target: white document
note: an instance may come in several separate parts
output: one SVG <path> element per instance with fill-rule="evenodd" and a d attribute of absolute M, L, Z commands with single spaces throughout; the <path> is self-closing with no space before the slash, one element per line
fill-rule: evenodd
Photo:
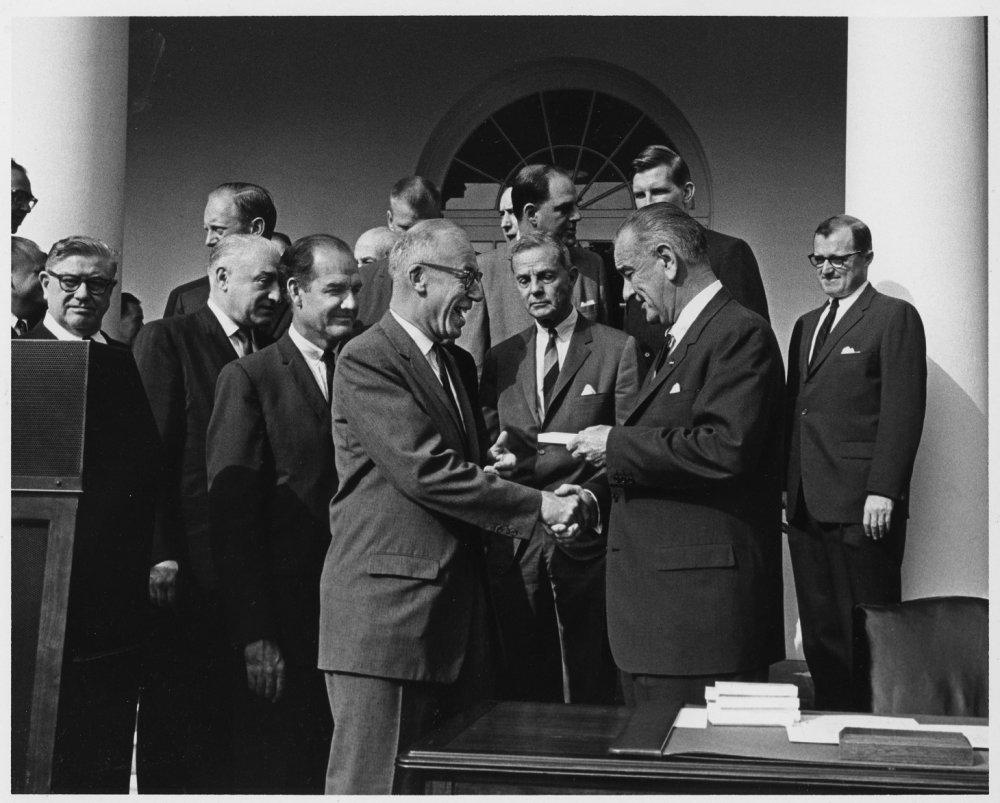
<path fill-rule="evenodd" d="M 543 432 L 538 434 L 537 443 L 563 445 L 567 445 L 571 439 L 575 437 L 577 433 L 549 432 Z"/>
<path fill-rule="evenodd" d="M 798 697 L 798 689 L 795 684 L 785 683 L 761 683 L 726 681 L 716 681 L 714 688 L 717 695 L 756 696 Z"/>
<path fill-rule="evenodd" d="M 708 724 L 707 713 L 707 709 L 699 707 L 685 706 L 679 712 L 674 723 L 674 728 L 706 729 Z"/>

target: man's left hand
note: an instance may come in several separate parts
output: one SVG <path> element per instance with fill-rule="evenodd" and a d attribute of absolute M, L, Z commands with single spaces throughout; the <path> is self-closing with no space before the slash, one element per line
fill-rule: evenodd
<path fill-rule="evenodd" d="M 611 427 L 607 425 L 595 425 L 587 428 L 580 432 L 570 440 L 566 447 L 574 457 L 582 458 L 587 462 L 598 468 L 605 466 L 606 450 L 608 437 Z"/>
<path fill-rule="evenodd" d="M 863 526 L 866 536 L 877 541 L 885 537 L 889 533 L 892 512 L 894 503 L 891 498 L 872 494 L 867 497 L 864 505 Z"/>
<path fill-rule="evenodd" d="M 507 440 L 508 436 L 506 430 L 501 432 L 495 443 L 490 447 L 489 452 L 494 461 L 492 465 L 488 465 L 484 468 L 484 472 L 496 474 L 503 478 L 508 479 L 513 473 L 516 463 L 516 456 L 507 447 Z"/>

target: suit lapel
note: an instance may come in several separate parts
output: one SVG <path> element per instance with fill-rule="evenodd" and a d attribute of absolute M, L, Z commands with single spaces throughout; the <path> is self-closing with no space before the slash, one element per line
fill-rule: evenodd
<path fill-rule="evenodd" d="M 457 424 L 462 435 L 466 448 L 466 453 L 469 460 L 478 464 L 480 460 L 475 421 L 471 401 L 464 383 L 461 378 L 456 361 L 448 348 L 443 348 L 440 352 L 448 364 L 448 372 L 453 381 L 456 396 L 463 421 L 456 421 L 450 400 L 446 400 L 453 421 Z"/>
<path fill-rule="evenodd" d="M 573 378 L 590 355 L 593 336 L 589 324 L 581 314 L 578 318 L 571 337 L 568 350 L 553 390 L 552 397 L 543 422 L 543 427 L 552 417 Z"/>
<path fill-rule="evenodd" d="M 527 407 L 537 427 L 541 424 L 538 414 L 537 387 L 536 341 L 537 331 L 536 325 L 532 324 L 531 328 L 521 333 L 521 346 L 524 351 L 523 356 L 518 362 L 516 379 L 524 397 Z"/>
<path fill-rule="evenodd" d="M 832 352 L 844 335 L 860 321 L 869 307 L 876 292 L 873 287 L 869 284 L 855 302 L 830 332 L 827 339 L 808 372 L 809 377 L 814 374 Z M 812 338 L 810 335 L 809 341 L 811 345 Z"/>
<path fill-rule="evenodd" d="M 397 322 L 390 312 L 386 312 L 379 324 L 400 355 L 408 366 L 413 378 L 414 387 L 436 410 L 436 419 L 442 426 L 446 423 L 451 427 L 456 440 L 464 445 L 467 452 L 469 442 L 461 424 L 457 420 L 453 406 L 445 394 L 445 389 L 415 342 Z M 460 384 L 456 371 L 453 375 Z M 470 425 L 474 427 L 474 421 L 470 418 Z"/>
<path fill-rule="evenodd" d="M 277 346 L 282 362 L 286 367 L 292 378 L 293 383 L 298 389 L 307 403 L 321 421 L 326 423 L 330 423 L 330 409 L 317 382 L 300 351 L 292 341 L 290 336 L 287 332 L 277 341 Z"/>
<path fill-rule="evenodd" d="M 722 287 L 715 295 L 690 326 L 682 339 L 675 347 L 656 376 L 651 379 L 647 376 L 647 381 L 644 387 L 640 390 L 635 403 L 626 420 L 627 424 L 644 404 L 670 376 L 683 361 L 689 349 L 699 338 L 706 325 L 733 297 Z"/>

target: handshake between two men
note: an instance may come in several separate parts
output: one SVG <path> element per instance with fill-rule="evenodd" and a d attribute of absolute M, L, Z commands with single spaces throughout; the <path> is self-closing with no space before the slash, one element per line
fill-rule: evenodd
<path fill-rule="evenodd" d="M 582 534 L 598 527 L 600 522 L 600 515 L 597 500 L 593 493 L 575 484 L 564 483 L 553 491 L 543 491 L 540 517 L 546 528 L 561 545 L 571 544 Z M 607 437 L 611 426 L 602 425 L 589 427 L 577 434 L 567 443 L 566 448 L 575 457 L 585 460 L 596 468 L 604 467 Z M 494 462 L 485 467 L 484 471 L 510 479 L 516 464 L 516 455 L 507 448 L 507 432 L 503 431 L 489 450 Z"/>

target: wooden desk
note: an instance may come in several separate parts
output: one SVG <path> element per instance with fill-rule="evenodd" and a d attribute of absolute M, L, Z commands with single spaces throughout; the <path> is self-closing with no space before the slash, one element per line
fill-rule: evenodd
<path fill-rule="evenodd" d="M 682 793 L 988 793 L 988 771 L 983 764 L 976 768 L 931 768 L 798 762 L 688 755 L 646 759 L 611 755 L 607 750 L 629 721 L 630 709 L 619 707 L 502 702 L 487 703 L 422 740 L 398 758 L 397 763 L 426 794 Z"/>

